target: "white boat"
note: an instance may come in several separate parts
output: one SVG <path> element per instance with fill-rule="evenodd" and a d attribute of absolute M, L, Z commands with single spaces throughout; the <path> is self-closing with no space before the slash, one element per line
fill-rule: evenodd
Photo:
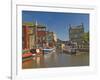
<path fill-rule="evenodd" d="M 67 47 L 63 49 L 63 52 L 74 54 L 76 54 L 76 52 L 77 48 L 75 47 L 69 46 L 65 46 Z"/>
<path fill-rule="evenodd" d="M 44 54 L 47 53 L 45 54 L 50 53 L 51 53 L 55 52 L 55 48 L 44 48 L 43 50 Z"/>

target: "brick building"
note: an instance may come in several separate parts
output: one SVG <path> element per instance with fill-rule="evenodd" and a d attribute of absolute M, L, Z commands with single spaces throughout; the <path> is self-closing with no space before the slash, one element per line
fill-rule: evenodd
<path fill-rule="evenodd" d="M 25 48 L 28 49 L 34 48 L 32 47 L 35 46 L 35 25 L 31 24 L 27 24 L 29 23 L 25 24 L 25 22 L 22 26 L 22 48 L 25 49 Z"/>

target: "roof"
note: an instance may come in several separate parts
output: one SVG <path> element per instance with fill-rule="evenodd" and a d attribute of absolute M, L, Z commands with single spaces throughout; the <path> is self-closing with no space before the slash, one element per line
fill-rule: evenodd
<path fill-rule="evenodd" d="M 70 29 L 82 29 L 84 27 L 81 25 L 77 25 L 79 26 L 71 26 Z"/>
<path fill-rule="evenodd" d="M 36 24 L 33 22 L 23 22 L 22 25 L 30 26 L 34 26 Z"/>

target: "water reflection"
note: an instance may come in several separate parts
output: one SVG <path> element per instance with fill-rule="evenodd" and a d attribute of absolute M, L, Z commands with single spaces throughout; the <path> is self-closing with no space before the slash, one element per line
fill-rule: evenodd
<path fill-rule="evenodd" d="M 83 53 L 75 55 L 71 55 L 64 53 L 60 53 L 62 52 L 58 53 L 60 52 L 56 53 L 58 52 L 54 53 L 42 55 L 39 55 L 34 57 L 28 61 L 26 61 L 22 63 L 22 68 L 25 69 L 29 68 L 27 69 L 32 68 L 41 68 L 56 67 L 66 67 L 71 66 L 69 67 L 74 66 L 85 66 L 89 65 L 89 54 L 87 53 Z"/>

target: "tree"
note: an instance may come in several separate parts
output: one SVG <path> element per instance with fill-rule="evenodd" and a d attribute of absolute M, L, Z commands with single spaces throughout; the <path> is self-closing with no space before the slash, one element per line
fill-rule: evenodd
<path fill-rule="evenodd" d="M 84 42 L 85 43 L 89 43 L 89 32 L 85 32 L 82 37 L 82 39 Z"/>

